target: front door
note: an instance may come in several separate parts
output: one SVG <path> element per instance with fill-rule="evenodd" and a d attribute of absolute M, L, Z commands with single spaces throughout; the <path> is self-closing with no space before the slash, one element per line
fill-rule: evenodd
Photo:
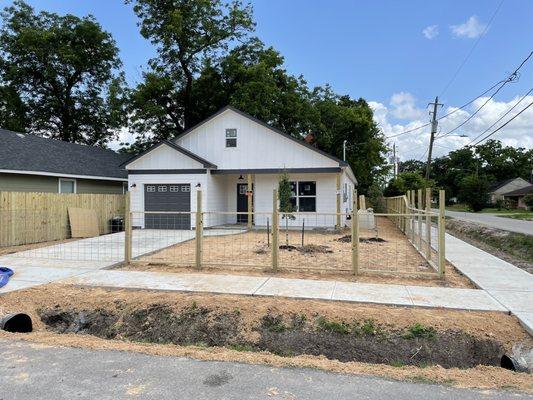
<path fill-rule="evenodd" d="M 238 183 L 237 186 L 237 212 L 248 212 L 248 195 L 247 197 L 248 185 L 245 183 Z M 237 223 L 248 223 L 248 214 L 237 214 Z"/>

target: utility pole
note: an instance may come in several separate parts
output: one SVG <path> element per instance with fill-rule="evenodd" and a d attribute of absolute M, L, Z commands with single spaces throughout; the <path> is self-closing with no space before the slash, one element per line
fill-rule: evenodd
<path fill-rule="evenodd" d="M 437 130 L 438 123 L 437 116 L 437 110 L 438 106 L 442 106 L 442 104 L 438 103 L 438 96 L 437 96 L 434 103 L 430 103 L 427 105 L 433 105 L 433 111 L 429 113 L 432 114 L 431 129 L 431 133 L 428 154 L 428 159 L 426 169 L 426 174 L 425 178 L 429 180 L 430 176 L 431 166 L 432 154 L 435 137 Z"/>
<path fill-rule="evenodd" d="M 397 173 L 397 167 L 396 150 L 396 146 L 394 142 L 393 147 L 393 173 L 394 179 L 396 179 Z"/>

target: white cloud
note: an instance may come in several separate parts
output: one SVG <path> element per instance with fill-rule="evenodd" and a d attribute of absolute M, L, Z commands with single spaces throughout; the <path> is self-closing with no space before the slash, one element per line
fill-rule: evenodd
<path fill-rule="evenodd" d="M 519 96 L 507 102 L 491 100 L 466 124 L 451 135 L 440 138 L 435 141 L 434 156 L 438 157 L 446 154 L 450 151 L 458 149 L 468 144 L 476 137 L 489 127 L 503 114 L 519 101 Z M 533 107 L 531 107 L 490 138 L 501 140 L 504 145 L 518 147 L 533 148 Z M 428 147 L 430 134 L 430 125 L 408 134 L 389 139 L 389 144 L 396 143 L 397 151 L 401 161 L 414 158 L 425 160 L 428 155 L 424 153 Z M 370 107 L 374 110 L 374 118 L 386 136 L 391 136 L 428 123 L 428 118 L 414 118 L 405 123 L 396 123 L 395 118 L 395 109 L 378 102 L 369 102 Z M 456 111 L 448 117 L 439 121 L 439 132 L 437 136 L 446 133 L 464 121 L 481 105 L 485 102 L 488 98 L 479 98 L 468 109 Z M 507 120 L 515 115 L 533 100 L 533 96 L 528 96 L 497 124 L 487 132 L 487 134 L 500 126 Z M 444 115 L 458 108 L 450 106 L 439 111 L 439 115 Z M 468 135 L 467 139 L 457 136 L 462 134 Z"/>
<path fill-rule="evenodd" d="M 435 38 L 439 33 L 438 25 L 430 25 L 423 29 L 422 32 L 425 37 L 430 40 Z"/>
<path fill-rule="evenodd" d="M 392 107 L 392 111 L 393 116 L 399 119 L 414 119 L 423 117 L 425 111 L 417 108 L 415 104 L 415 99 L 413 95 L 407 92 L 400 92 L 392 95 L 391 97 L 390 104 Z"/>
<path fill-rule="evenodd" d="M 458 25 L 451 25 L 450 28 L 453 34 L 458 37 L 464 37 L 474 39 L 472 38 L 477 38 L 484 34 L 487 25 L 482 23 L 478 19 L 475 15 L 469 18 L 465 23 Z"/>

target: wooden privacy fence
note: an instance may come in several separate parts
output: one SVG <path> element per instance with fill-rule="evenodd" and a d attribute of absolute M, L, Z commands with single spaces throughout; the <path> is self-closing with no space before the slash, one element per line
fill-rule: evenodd
<path fill-rule="evenodd" d="M 0 192 L 0 247 L 19 245 L 66 239 L 70 237 L 70 231 L 68 215 L 68 208 L 72 207 L 95 210 L 97 215 L 100 234 L 109 233 L 111 228 L 109 223 L 110 219 L 116 216 L 124 216 L 125 204 L 125 195 L 89 194 L 69 194 L 22 192 Z"/>

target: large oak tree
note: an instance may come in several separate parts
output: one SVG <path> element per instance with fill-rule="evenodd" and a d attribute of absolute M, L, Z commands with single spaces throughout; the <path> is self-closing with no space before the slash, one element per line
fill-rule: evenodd
<path fill-rule="evenodd" d="M 32 7 L 22 1 L 15 1 L 13 5 L 5 8 L 1 14 L 2 24 L 0 31 L 0 92 L 10 95 L 0 101 L 0 122 L 9 128 L 72 142 L 104 146 L 123 121 L 122 104 L 120 100 L 123 94 L 122 77 L 114 71 L 122 65 L 118 56 L 118 50 L 112 36 L 101 27 L 92 16 L 81 18 L 71 15 L 62 16 L 48 12 L 36 13 Z"/>

